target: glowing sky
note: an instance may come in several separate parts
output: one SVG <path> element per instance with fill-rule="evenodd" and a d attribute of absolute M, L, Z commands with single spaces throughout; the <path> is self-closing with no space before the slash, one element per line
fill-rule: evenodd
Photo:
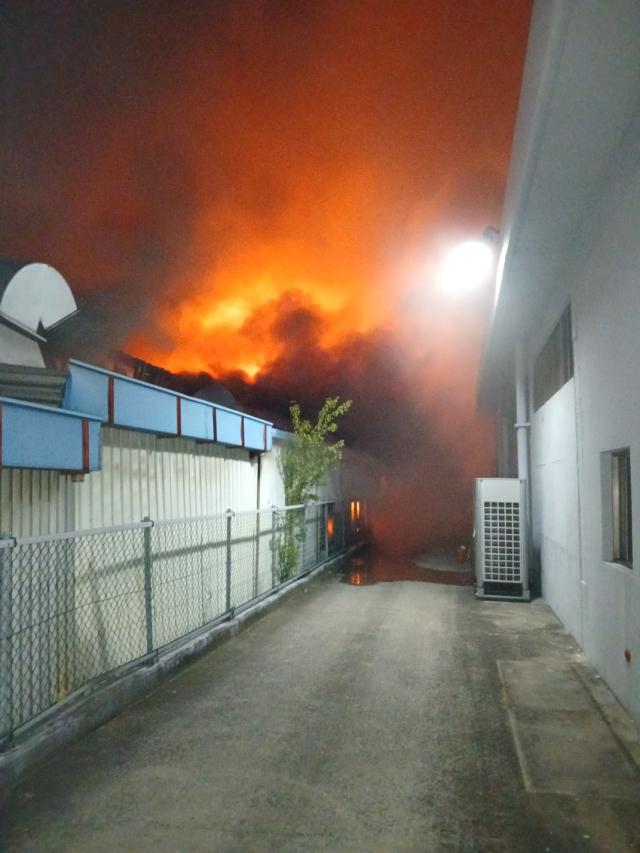
<path fill-rule="evenodd" d="M 117 346 L 174 371 L 205 371 L 228 380 L 244 405 L 283 412 L 293 397 L 313 408 L 329 392 L 355 399 L 345 431 L 349 441 L 394 470 L 386 477 L 380 519 L 416 503 L 423 509 L 386 538 L 400 547 L 418 547 L 429 537 L 462 535 L 468 524 L 470 478 L 492 472 L 492 425 L 475 413 L 475 381 L 487 306 L 482 293 L 456 300 L 436 288 L 437 269 L 450 247 L 499 223 L 531 9 L 529 0 L 359 0 L 232 0 L 202 3 L 150 3 L 7 2 L 0 13 L 5 34 L 0 216 L 0 255 L 49 262 L 63 273 L 77 294 L 83 311 L 69 332 L 69 347 L 88 361 Z"/>

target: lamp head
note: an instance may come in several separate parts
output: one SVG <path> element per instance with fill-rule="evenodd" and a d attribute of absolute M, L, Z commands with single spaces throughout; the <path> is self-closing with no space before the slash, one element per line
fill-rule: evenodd
<path fill-rule="evenodd" d="M 486 282 L 491 272 L 494 262 L 494 256 L 493 245 L 484 239 L 465 242 L 459 245 L 451 251 L 443 263 L 438 276 L 438 284 L 441 290 L 453 294 L 464 294 L 473 292 Z"/>

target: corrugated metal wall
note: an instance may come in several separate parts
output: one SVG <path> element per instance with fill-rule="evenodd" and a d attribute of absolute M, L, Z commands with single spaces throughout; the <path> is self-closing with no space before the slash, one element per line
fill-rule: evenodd
<path fill-rule="evenodd" d="M 147 516 L 156 521 L 213 514 L 231 509 L 238 511 L 257 508 L 257 460 L 250 460 L 248 451 L 214 444 L 199 444 L 189 439 L 165 439 L 142 433 L 103 427 L 103 469 L 85 476 L 84 482 L 72 483 L 70 476 L 43 470 L 3 468 L 0 472 L 0 535 L 22 537 L 124 524 L 139 521 Z"/>
<path fill-rule="evenodd" d="M 251 460 L 247 450 L 214 444 L 197 444 L 194 440 L 181 438 L 160 438 L 154 435 L 102 426 L 102 470 L 86 475 L 83 482 L 73 483 L 70 476 L 58 472 L 7 468 L 0 471 L 0 534 L 18 537 L 113 526 L 141 521 L 144 517 L 161 520 L 210 515 L 231 509 L 239 511 L 257 508 L 258 459 Z M 284 491 L 277 465 L 278 448 L 274 443 L 274 451 L 262 456 L 261 507 L 284 504 Z M 320 499 L 339 497 L 339 472 L 332 472 L 319 490 Z"/>
<path fill-rule="evenodd" d="M 0 534 L 4 536 L 25 537 L 66 531 L 73 528 L 72 496 L 70 476 L 62 476 L 57 472 L 41 470 L 3 468 L 0 472 Z"/>
<path fill-rule="evenodd" d="M 230 509 L 237 511 L 257 508 L 257 460 L 250 460 L 248 451 L 214 444 L 197 444 L 194 440 L 181 438 L 163 438 L 143 433 L 103 427 L 103 470 L 88 475 L 84 482 L 75 484 L 75 529 L 86 529 L 137 522 L 147 516 L 155 520 L 175 519 L 213 514 Z"/>

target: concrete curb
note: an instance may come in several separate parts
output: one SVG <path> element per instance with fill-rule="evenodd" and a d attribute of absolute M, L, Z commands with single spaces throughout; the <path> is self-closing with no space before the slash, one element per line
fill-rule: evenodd
<path fill-rule="evenodd" d="M 152 692 L 180 670 L 199 657 L 237 635 L 326 570 L 340 565 L 349 558 L 352 549 L 326 562 L 299 578 L 277 589 L 255 603 L 221 622 L 217 622 L 176 642 L 150 657 L 139 662 L 120 675 L 115 675 L 66 700 L 64 705 L 55 707 L 39 721 L 25 728 L 20 734 L 16 745 L 6 753 L 0 754 L 0 801 L 27 771 L 79 737 L 96 729 L 137 701 Z"/>
<path fill-rule="evenodd" d="M 614 738 L 630 760 L 640 772 L 640 733 L 633 718 L 622 705 L 605 682 L 585 656 L 581 654 L 574 661 L 572 666 L 582 684 L 590 695 L 595 706 L 610 730 Z"/>

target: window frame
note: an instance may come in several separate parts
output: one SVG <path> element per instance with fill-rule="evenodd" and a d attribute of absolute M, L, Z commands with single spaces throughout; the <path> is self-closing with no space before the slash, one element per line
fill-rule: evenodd
<path fill-rule="evenodd" d="M 633 569 L 632 489 L 631 464 L 630 447 L 625 447 L 601 453 L 602 524 L 602 557 L 605 562 Z"/>
<path fill-rule="evenodd" d="M 533 367 L 533 408 L 536 412 L 563 387 L 574 375 L 573 333 L 571 307 L 570 302 L 565 308 L 535 359 Z"/>
<path fill-rule="evenodd" d="M 612 488 L 611 492 L 612 528 L 612 560 L 629 568 L 633 567 L 632 516 L 632 494 L 630 452 L 629 447 L 611 452 L 611 476 Z"/>

